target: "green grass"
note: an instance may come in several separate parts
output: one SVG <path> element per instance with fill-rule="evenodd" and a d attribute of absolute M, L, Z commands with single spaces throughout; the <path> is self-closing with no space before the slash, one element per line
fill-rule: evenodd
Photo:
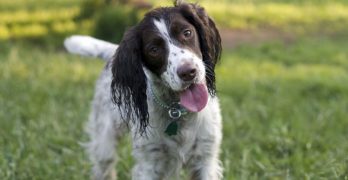
<path fill-rule="evenodd" d="M 247 46 L 240 47 L 226 54 L 222 65 L 218 68 L 220 92 L 224 117 L 224 155 L 228 160 L 225 164 L 227 177 L 234 177 L 230 179 L 348 179 L 348 161 L 347 157 L 348 145 L 346 141 L 348 134 L 347 128 L 348 102 L 348 66 L 347 37 L 339 40 L 323 38 L 325 39 L 303 39 L 292 44 L 272 43 L 255 46 Z"/>
<path fill-rule="evenodd" d="M 10 50 L 1 54 L 0 114 L 0 125 L 1 129 L 0 134 L 0 179 L 82 179 L 86 179 L 87 174 L 88 164 L 78 143 L 84 140 L 82 130 L 82 125 L 87 116 L 89 105 L 89 100 L 94 89 L 86 87 L 93 87 L 93 80 L 97 75 L 100 68 L 96 68 L 96 63 L 91 61 L 83 61 L 79 58 L 67 56 L 66 54 L 52 51 L 46 52 L 39 49 L 21 46 L 11 46 Z"/>
<path fill-rule="evenodd" d="M 256 45 L 242 45 L 232 50 L 225 49 L 221 64 L 217 67 L 219 95 L 221 100 L 224 127 L 224 135 L 221 158 L 225 169 L 225 179 L 348 179 L 348 138 L 348 50 L 348 38 L 343 36 L 339 38 L 303 38 L 288 44 L 277 42 L 269 42 Z M 81 58 L 48 48 L 43 50 L 40 47 L 6 43 L 1 45 L 0 66 L 0 179 L 87 179 L 90 167 L 89 161 L 79 143 L 88 140 L 82 129 L 87 118 L 94 89 L 94 83 L 102 67 L 104 62 Z M 116 166 L 121 179 L 129 179 L 132 163 L 129 140 L 124 138 L 119 149 L 120 163 Z"/>

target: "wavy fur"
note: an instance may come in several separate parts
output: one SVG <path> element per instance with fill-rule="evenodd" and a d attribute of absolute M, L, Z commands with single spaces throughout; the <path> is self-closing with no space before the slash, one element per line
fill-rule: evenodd
<path fill-rule="evenodd" d="M 112 84 L 111 82 L 112 99 L 113 101 L 123 113 L 121 114 L 122 118 L 126 121 L 130 120 L 135 121 L 138 119 L 140 123 L 139 129 L 141 134 L 144 133 L 147 126 L 149 117 L 148 112 L 147 98 L 146 89 L 147 88 L 146 81 L 146 77 L 143 68 L 143 64 L 141 51 L 140 40 L 137 34 L 136 28 L 133 28 L 126 33 L 118 48 L 114 58 L 112 62 Z"/>

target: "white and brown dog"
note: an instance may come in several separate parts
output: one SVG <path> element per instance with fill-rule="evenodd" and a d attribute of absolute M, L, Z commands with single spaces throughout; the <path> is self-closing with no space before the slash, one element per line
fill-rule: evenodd
<path fill-rule="evenodd" d="M 133 146 L 133 155 L 135 159 L 135 165 L 132 172 L 133 179 L 151 180 L 170 179 L 177 177 L 182 167 L 188 168 L 192 179 L 215 180 L 222 178 L 222 168 L 219 159 L 219 150 L 222 137 L 220 108 L 215 92 L 215 75 L 214 68 L 220 57 L 221 49 L 221 41 L 219 33 L 214 23 L 202 8 L 196 4 L 180 3 L 172 7 L 158 8 L 148 12 L 140 23 L 126 32 L 119 46 L 84 36 L 73 36 L 65 40 L 65 45 L 70 52 L 99 57 L 108 61 L 96 85 L 96 90 L 87 130 L 90 136 L 90 141 L 87 145 L 88 152 L 93 164 L 93 174 L 95 179 L 106 179 L 115 178 L 114 163 L 117 140 L 128 128 L 132 134 Z"/>

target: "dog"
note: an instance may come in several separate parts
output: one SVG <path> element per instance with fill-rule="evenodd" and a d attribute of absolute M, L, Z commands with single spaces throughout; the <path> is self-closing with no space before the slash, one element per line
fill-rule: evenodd
<path fill-rule="evenodd" d="M 174 179 L 179 177 L 179 173 L 182 168 L 188 169 L 191 179 L 210 180 L 222 179 L 222 167 L 219 157 L 220 145 L 222 138 L 221 114 L 215 84 L 215 65 L 219 61 L 221 53 L 221 38 L 213 20 L 207 14 L 203 8 L 196 4 L 180 2 L 171 7 L 163 7 L 152 10 L 146 14 L 141 22 L 127 31 L 119 45 L 85 36 L 73 36 L 65 39 L 65 45 L 69 52 L 90 56 L 98 57 L 106 61 L 106 65 L 97 81 L 94 98 L 87 128 L 90 139 L 86 146 L 90 158 L 93 164 L 92 172 L 94 179 L 116 179 L 116 173 L 114 169 L 117 140 L 128 131 L 130 131 L 133 145 L 132 154 L 135 160 L 135 164 L 132 170 L 132 179 L 137 180 Z"/>

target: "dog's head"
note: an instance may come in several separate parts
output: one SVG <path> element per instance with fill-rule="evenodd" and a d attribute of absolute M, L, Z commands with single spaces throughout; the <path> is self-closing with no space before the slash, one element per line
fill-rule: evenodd
<path fill-rule="evenodd" d="M 215 75 L 214 68 L 220 57 L 221 49 L 221 41 L 219 33 L 214 23 L 206 13 L 203 8 L 195 4 L 182 3 L 172 7 L 160 8 L 153 10 L 145 15 L 144 19 L 136 26 L 126 32 L 118 48 L 112 63 L 112 71 L 113 75 L 112 86 L 112 93 L 114 102 L 125 111 L 126 118 L 136 118 L 140 120 L 141 131 L 144 131 L 148 123 L 147 99 L 146 90 L 147 89 L 146 76 L 144 70 L 148 72 L 166 87 L 179 94 L 181 104 L 186 107 L 189 111 L 197 112 L 204 108 L 208 99 L 208 91 L 211 96 L 215 96 Z"/>

